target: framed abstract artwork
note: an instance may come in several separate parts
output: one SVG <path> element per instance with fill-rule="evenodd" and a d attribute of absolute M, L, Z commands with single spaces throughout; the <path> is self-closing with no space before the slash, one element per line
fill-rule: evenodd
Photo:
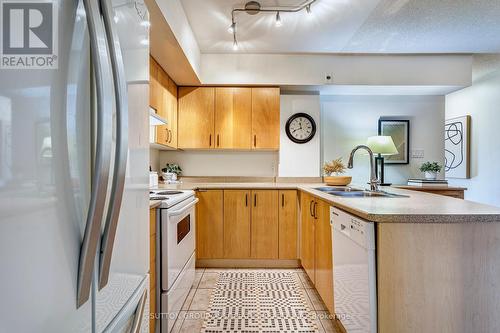
<path fill-rule="evenodd" d="M 386 156 L 384 160 L 385 164 L 409 164 L 410 131 L 410 120 L 379 119 L 378 126 L 378 135 L 391 136 L 398 151 L 398 154 L 394 155 Z"/>
<path fill-rule="evenodd" d="M 471 117 L 469 115 L 445 120 L 445 164 L 444 169 L 446 178 L 459 178 L 466 179 L 470 178 L 470 129 Z"/>

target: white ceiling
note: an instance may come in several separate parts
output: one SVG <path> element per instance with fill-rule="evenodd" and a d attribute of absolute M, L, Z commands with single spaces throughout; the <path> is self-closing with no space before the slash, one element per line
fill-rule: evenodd
<path fill-rule="evenodd" d="M 254 16 L 243 13 L 237 13 L 239 52 L 252 53 L 487 53 L 500 52 L 500 0 L 318 0 L 313 6 L 313 15 L 308 15 L 305 11 L 297 13 L 282 13 L 283 26 L 279 28 L 274 26 L 274 14 L 261 14 Z M 232 35 L 226 31 L 231 22 L 231 11 L 233 7 L 244 5 L 245 1 L 231 0 L 181 0 L 185 11 L 202 53 L 221 53 L 232 52 Z M 303 0 L 260 0 L 262 6 L 295 5 Z"/>

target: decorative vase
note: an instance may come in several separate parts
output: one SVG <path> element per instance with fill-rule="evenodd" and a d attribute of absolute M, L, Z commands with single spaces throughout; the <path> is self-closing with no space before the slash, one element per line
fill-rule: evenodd
<path fill-rule="evenodd" d="M 427 171 L 424 173 L 425 179 L 430 180 L 436 180 L 437 178 L 437 172 L 429 171 Z"/>
<path fill-rule="evenodd" d="M 177 175 L 178 174 L 174 173 L 173 172 L 171 180 L 172 179 L 174 181 L 178 180 L 177 179 Z"/>
<path fill-rule="evenodd" d="M 323 179 L 326 184 L 332 186 L 346 186 L 350 184 L 352 180 L 352 177 L 350 176 L 324 176 Z"/>

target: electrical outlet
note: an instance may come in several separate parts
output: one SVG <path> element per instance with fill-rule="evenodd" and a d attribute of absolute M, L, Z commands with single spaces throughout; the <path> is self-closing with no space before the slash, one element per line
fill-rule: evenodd
<path fill-rule="evenodd" d="M 324 76 L 325 84 L 333 84 L 333 74 L 331 73 L 325 73 L 325 78 Z"/>
<path fill-rule="evenodd" d="M 423 159 L 425 155 L 423 149 L 416 149 L 411 151 L 411 158 L 416 159 Z"/>

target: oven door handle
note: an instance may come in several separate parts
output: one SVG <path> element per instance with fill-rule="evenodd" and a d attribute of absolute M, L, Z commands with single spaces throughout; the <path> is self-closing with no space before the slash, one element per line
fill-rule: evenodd
<path fill-rule="evenodd" d="M 168 218 L 176 216 L 181 215 L 185 212 L 191 208 L 197 203 L 199 202 L 199 199 L 197 197 L 196 199 L 192 201 L 192 202 L 178 210 L 168 211 L 167 212 L 167 216 Z"/>

